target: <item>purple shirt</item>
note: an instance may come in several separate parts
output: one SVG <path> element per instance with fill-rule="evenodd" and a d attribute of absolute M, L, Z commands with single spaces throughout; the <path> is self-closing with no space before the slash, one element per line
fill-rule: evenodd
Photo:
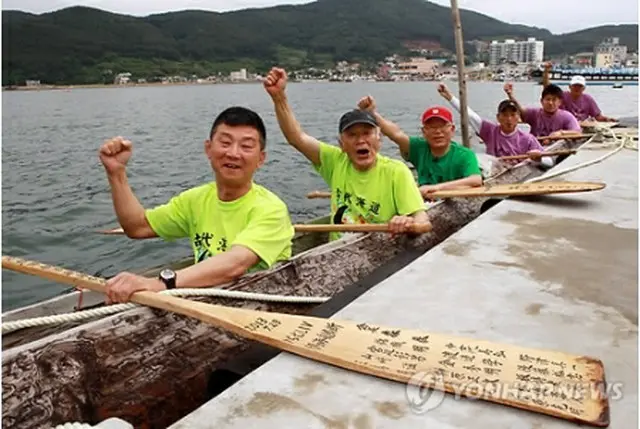
<path fill-rule="evenodd" d="M 582 131 L 578 122 L 574 115 L 565 110 L 559 109 L 551 115 L 545 113 L 542 108 L 526 108 L 523 120 L 531 126 L 531 133 L 535 136 L 547 136 L 556 131 L 565 130 L 570 130 L 578 132 Z"/>
<path fill-rule="evenodd" d="M 525 154 L 530 151 L 535 150 L 542 151 L 544 150 L 538 141 L 536 137 L 531 134 L 518 129 L 508 135 L 504 134 L 501 130 L 499 125 L 483 119 L 479 133 L 480 138 L 485 142 L 486 148 L 486 152 L 490 155 L 499 157 L 505 156 Z"/>
<path fill-rule="evenodd" d="M 576 117 L 578 121 L 584 121 L 590 117 L 594 118 L 601 114 L 601 111 L 593 98 L 589 95 L 583 93 L 576 101 L 572 98 L 569 91 L 564 91 L 563 93 L 561 109 L 568 111 Z"/>

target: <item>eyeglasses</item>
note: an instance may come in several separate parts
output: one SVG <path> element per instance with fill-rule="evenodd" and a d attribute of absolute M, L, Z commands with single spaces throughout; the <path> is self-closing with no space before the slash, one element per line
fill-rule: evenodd
<path fill-rule="evenodd" d="M 432 125 L 434 124 L 427 125 L 423 125 L 422 127 L 425 132 L 448 131 L 447 130 L 451 128 L 452 124 L 448 123 L 444 123 L 446 124 L 438 125 Z"/>

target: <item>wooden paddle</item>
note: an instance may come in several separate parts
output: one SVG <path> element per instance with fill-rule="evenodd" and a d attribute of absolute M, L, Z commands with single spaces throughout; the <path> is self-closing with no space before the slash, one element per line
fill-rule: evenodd
<path fill-rule="evenodd" d="M 351 321 L 282 314 L 215 305 L 145 291 L 132 294 L 131 301 L 147 306 L 181 314 L 228 330 L 235 334 L 308 358 L 357 372 L 409 384 L 421 389 L 426 387 L 523 409 L 593 426 L 606 427 L 609 423 L 609 410 L 608 399 L 602 390 L 605 382 L 603 363 L 598 359 L 552 351 L 528 348 L 442 334 Z M 105 293 L 105 280 L 64 269 L 8 256 L 2 256 L 3 268 Z"/>
<path fill-rule="evenodd" d="M 595 135 L 594 133 L 576 133 L 574 134 L 567 134 L 552 136 L 551 135 L 547 136 L 541 136 L 537 137 L 538 140 L 543 141 L 548 141 L 550 142 L 556 140 L 563 140 L 561 139 L 568 140 L 579 139 L 591 137 Z"/>
<path fill-rule="evenodd" d="M 540 156 L 544 157 L 564 155 L 575 154 L 577 150 L 556 150 L 558 151 L 541 152 Z M 516 160 L 527 159 L 531 157 L 527 154 L 521 154 L 519 155 L 514 155 L 498 157 L 497 159 L 502 160 Z"/>
<path fill-rule="evenodd" d="M 297 232 L 306 232 L 310 233 L 317 232 L 390 232 L 389 224 L 296 224 L 293 229 Z M 416 223 L 410 227 L 409 233 L 416 234 L 421 234 L 426 233 L 432 230 L 432 225 L 429 223 Z M 115 228 L 113 229 L 96 231 L 99 233 L 109 235 L 123 235 L 125 231 L 121 228 Z"/>
<path fill-rule="evenodd" d="M 572 193 L 593 191 L 605 188 L 606 184 L 597 182 L 577 182 L 545 182 L 486 185 L 479 187 L 472 187 L 460 189 L 442 191 L 438 191 L 430 194 L 433 198 L 485 197 L 510 196 L 527 196 L 566 193 Z M 330 192 L 318 191 L 313 191 L 307 195 L 307 198 L 331 198 Z"/>

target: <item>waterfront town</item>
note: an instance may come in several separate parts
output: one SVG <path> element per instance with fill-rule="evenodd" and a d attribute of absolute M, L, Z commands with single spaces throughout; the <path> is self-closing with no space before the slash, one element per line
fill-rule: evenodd
<path fill-rule="evenodd" d="M 544 51 L 544 42 L 531 37 L 524 40 L 495 40 L 488 42 L 477 40 L 466 42 L 465 51 L 468 63 L 465 67 L 466 78 L 470 81 L 529 81 L 541 76 L 544 62 L 550 61 L 563 67 L 583 69 L 631 69 L 637 81 L 638 59 L 638 52 L 629 52 L 627 46 L 619 44 L 619 38 L 614 37 L 603 40 L 590 51 L 576 54 L 545 58 Z M 291 70 L 291 80 L 299 82 L 414 81 L 456 81 L 458 77 L 455 53 L 443 48 L 436 42 L 415 41 L 404 44 L 410 55 L 391 55 L 376 65 L 367 65 L 343 61 L 339 62 L 332 68 L 311 68 Z M 157 76 L 152 83 L 142 78 L 137 78 L 127 71 L 115 71 L 113 84 L 117 86 L 129 86 L 149 84 L 202 84 L 225 83 L 249 83 L 262 81 L 263 76 L 251 72 L 244 68 L 225 74 L 220 73 L 208 76 Z M 44 87 L 36 80 L 27 80 L 25 89 L 35 89 Z"/>

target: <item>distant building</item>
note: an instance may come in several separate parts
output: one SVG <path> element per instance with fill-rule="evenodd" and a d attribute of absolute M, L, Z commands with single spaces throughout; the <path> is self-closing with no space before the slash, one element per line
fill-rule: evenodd
<path fill-rule="evenodd" d="M 591 52 L 581 52 L 583 53 L 578 53 L 572 56 L 571 64 L 580 67 L 589 67 L 593 65 L 594 58 L 594 54 Z"/>
<path fill-rule="evenodd" d="M 26 80 L 25 84 L 26 84 L 27 87 L 37 87 L 41 85 L 41 84 L 40 80 Z"/>
<path fill-rule="evenodd" d="M 627 45 L 620 45 L 618 37 L 606 38 L 599 44 L 594 47 L 595 61 L 595 67 L 601 68 L 604 67 L 621 66 L 626 63 L 627 51 Z"/>
<path fill-rule="evenodd" d="M 381 79 L 386 80 L 390 78 L 391 67 L 387 64 L 382 64 L 378 69 L 378 71 L 377 76 Z"/>
<path fill-rule="evenodd" d="M 130 82 L 131 77 L 131 73 L 127 72 L 123 73 L 120 73 L 115 76 L 114 80 L 114 84 L 118 85 L 119 84 L 126 84 Z"/>
<path fill-rule="evenodd" d="M 492 41 L 489 47 L 489 64 L 493 66 L 506 62 L 527 63 L 539 63 L 543 61 L 544 46 L 544 42 L 536 40 L 535 38 L 529 38 L 525 41 L 517 41 L 513 39 L 508 39 L 503 42 Z"/>
<path fill-rule="evenodd" d="M 247 79 L 247 71 L 244 67 L 238 71 L 234 71 L 230 73 L 230 79 L 233 81 L 246 81 Z"/>
<path fill-rule="evenodd" d="M 439 62 L 435 60 L 431 60 L 419 57 L 417 58 L 412 58 L 407 62 L 399 62 L 393 74 L 408 76 L 433 76 L 439 66 Z"/>
<path fill-rule="evenodd" d="M 477 53 L 481 53 L 488 52 L 490 44 L 488 42 L 480 40 L 473 40 L 469 42 L 467 42 L 467 43 L 472 46 L 473 46 Z"/>

